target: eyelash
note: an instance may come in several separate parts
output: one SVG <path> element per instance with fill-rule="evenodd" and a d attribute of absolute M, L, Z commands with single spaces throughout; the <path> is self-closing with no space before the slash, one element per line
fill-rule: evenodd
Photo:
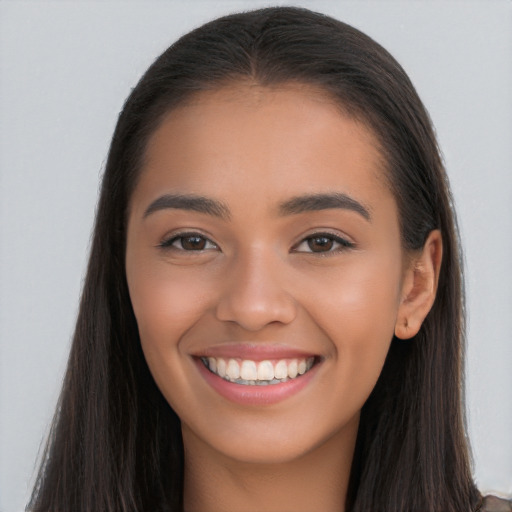
<path fill-rule="evenodd" d="M 303 238 L 299 243 L 292 247 L 292 252 L 297 253 L 301 253 L 314 254 L 320 256 L 326 256 L 341 252 L 345 250 L 354 248 L 355 244 L 341 237 L 328 232 L 318 232 Z M 164 240 L 157 246 L 164 250 L 172 250 L 191 253 L 193 252 L 200 253 L 211 250 L 218 249 L 218 245 L 202 234 L 197 232 L 187 232 L 174 235 L 170 238 Z M 323 239 L 333 243 L 339 245 L 332 250 L 332 246 L 326 251 L 300 251 L 296 249 L 306 243 L 311 250 L 309 243 L 315 239 L 318 240 Z M 206 245 L 210 243 L 213 247 L 194 249 L 185 249 L 183 246 L 183 241 L 188 238 L 189 239 L 195 238 L 204 241 Z M 174 246 L 175 243 L 181 240 L 181 248 Z"/>
<path fill-rule="evenodd" d="M 218 246 L 207 237 L 200 233 L 196 232 L 187 232 L 174 235 L 170 238 L 163 240 L 159 245 L 159 247 L 165 250 L 173 250 L 187 252 L 201 252 L 218 248 Z M 194 249 L 185 249 L 183 246 L 183 239 L 190 239 L 194 238 L 203 240 L 208 243 L 214 246 L 212 247 L 193 250 Z M 175 241 L 176 242 L 181 240 L 182 247 L 180 248 L 174 246 Z"/>
<path fill-rule="evenodd" d="M 314 254 L 320 256 L 328 256 L 337 253 L 345 251 L 345 250 L 354 248 L 355 244 L 351 242 L 346 239 L 332 233 L 326 232 L 319 232 L 308 236 L 302 240 L 292 248 L 293 252 L 299 253 L 303 253 Z M 333 242 L 333 244 L 338 244 L 338 246 L 331 250 L 323 251 L 298 251 L 297 248 L 304 244 L 308 244 L 310 249 L 309 243 L 315 239 L 317 240 L 322 239 L 330 241 L 328 242 Z"/>

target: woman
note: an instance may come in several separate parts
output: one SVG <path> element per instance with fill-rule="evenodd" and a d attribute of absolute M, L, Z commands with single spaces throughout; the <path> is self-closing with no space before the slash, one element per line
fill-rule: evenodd
<path fill-rule="evenodd" d="M 34 510 L 143 510 L 228 511 L 232 510 L 461 511 L 489 510 L 472 482 L 461 403 L 463 317 L 458 244 L 449 190 L 429 118 L 405 73 L 391 56 L 371 39 L 341 22 L 300 9 L 275 8 L 221 18 L 184 36 L 152 65 L 127 100 L 114 134 L 102 187 L 89 266 L 65 382 L 46 455 L 30 507 Z"/>

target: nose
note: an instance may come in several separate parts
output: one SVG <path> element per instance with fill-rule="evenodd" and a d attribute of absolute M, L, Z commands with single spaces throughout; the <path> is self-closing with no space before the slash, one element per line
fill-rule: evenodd
<path fill-rule="evenodd" d="M 243 257 L 239 256 L 231 267 L 224 283 L 216 309 L 216 318 L 222 321 L 235 323 L 246 330 L 256 332 L 273 323 L 288 324 L 294 320 L 297 311 L 296 302 L 287 290 L 285 274 L 274 259 L 264 254 Z"/>

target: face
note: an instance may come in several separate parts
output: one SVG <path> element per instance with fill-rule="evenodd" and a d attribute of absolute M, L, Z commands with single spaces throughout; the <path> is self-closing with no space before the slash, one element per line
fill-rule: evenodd
<path fill-rule="evenodd" d="M 403 293 L 404 267 L 396 203 L 385 182 L 383 166 L 373 135 L 365 126 L 341 114 L 331 101 L 314 90 L 292 85 L 273 89 L 250 85 L 239 85 L 201 94 L 192 102 L 171 112 L 149 140 L 145 164 L 130 203 L 126 260 L 127 280 L 145 357 L 157 385 L 181 419 L 185 445 L 195 442 L 233 459 L 257 462 L 290 461 L 356 429 L 360 410 L 378 379 L 393 335 Z"/>

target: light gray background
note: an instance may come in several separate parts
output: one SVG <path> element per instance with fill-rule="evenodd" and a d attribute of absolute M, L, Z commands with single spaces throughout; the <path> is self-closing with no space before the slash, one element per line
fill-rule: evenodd
<path fill-rule="evenodd" d="M 251 0 L 112 2 L 61 1 L 0 1 L 0 246 L 0 510 L 6 512 L 22 510 L 32 482 L 38 450 L 48 428 L 64 370 L 85 265 L 99 179 L 118 112 L 129 91 L 152 60 L 181 34 L 216 15 L 270 4 Z M 365 31 L 391 51 L 409 73 L 434 120 L 454 190 L 466 252 L 469 323 L 467 401 L 470 435 L 474 452 L 476 480 L 482 490 L 512 493 L 512 270 L 512 1 L 353 1 L 333 0 L 293 2 L 332 15 Z"/>

